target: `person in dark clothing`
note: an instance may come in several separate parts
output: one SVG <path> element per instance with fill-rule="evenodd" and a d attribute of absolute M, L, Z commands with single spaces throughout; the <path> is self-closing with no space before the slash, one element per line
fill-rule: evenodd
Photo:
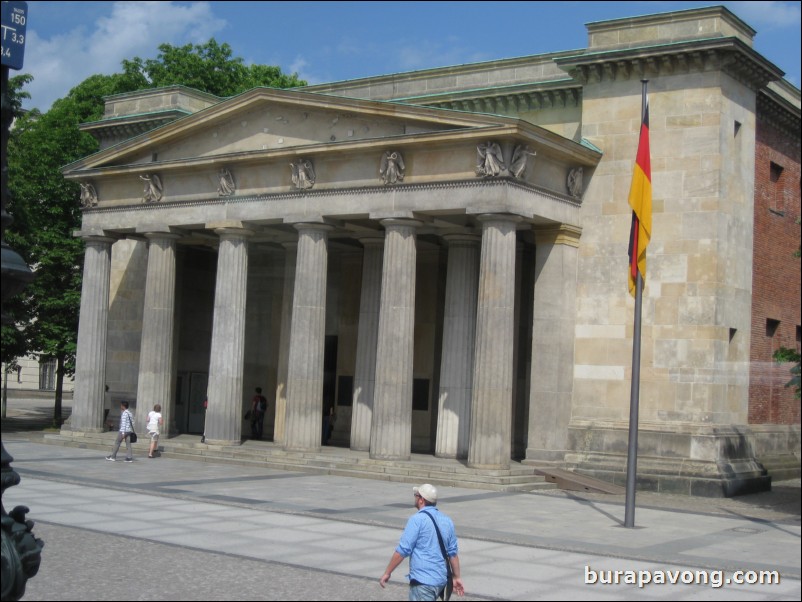
<path fill-rule="evenodd" d="M 262 395 L 262 391 L 261 387 L 256 387 L 255 394 L 252 399 L 251 416 L 251 431 L 253 439 L 261 439 L 263 434 L 263 423 L 267 408 L 267 401 L 266 397 Z"/>

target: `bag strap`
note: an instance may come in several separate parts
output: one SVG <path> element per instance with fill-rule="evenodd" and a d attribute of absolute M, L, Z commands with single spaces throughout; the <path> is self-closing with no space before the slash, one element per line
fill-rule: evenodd
<path fill-rule="evenodd" d="M 423 513 L 427 515 L 432 522 L 439 542 L 441 553 L 446 563 L 447 579 L 447 584 L 445 589 L 443 592 L 443 600 L 449 600 L 451 593 L 449 586 L 452 579 L 452 573 L 450 564 L 443 540 L 435 519 L 430 513 L 424 511 Z"/>

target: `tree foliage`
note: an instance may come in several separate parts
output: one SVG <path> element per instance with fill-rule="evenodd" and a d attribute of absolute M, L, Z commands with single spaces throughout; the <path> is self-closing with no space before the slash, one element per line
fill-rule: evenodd
<path fill-rule="evenodd" d="M 80 187 L 62 177 L 61 167 L 98 151 L 98 142 L 90 135 L 79 130 L 79 124 L 99 120 L 103 117 L 105 96 L 151 88 L 180 84 L 219 96 L 231 96 L 257 86 L 290 87 L 306 85 L 294 75 L 286 75 L 277 67 L 258 65 L 246 66 L 241 58 L 233 57 L 230 45 L 212 40 L 203 45 L 174 46 L 162 44 L 157 59 L 142 60 L 138 57 L 123 61 L 121 74 L 91 76 L 72 89 L 67 96 L 56 101 L 46 113 L 35 111 L 19 114 L 10 135 L 8 148 L 9 198 L 7 210 L 14 220 L 6 232 L 6 241 L 35 271 L 35 280 L 18 296 L 4 303 L 4 310 L 16 324 L 2 327 L 3 361 L 24 355 L 52 357 L 58 361 L 54 423 L 61 423 L 61 384 L 63 377 L 73 373 L 76 348 L 84 245 L 72 235 L 81 225 Z M 31 97 L 23 88 L 33 77 L 23 74 L 10 79 L 8 89 L 12 105 L 18 112 L 23 99 Z"/>
<path fill-rule="evenodd" d="M 232 49 L 227 43 L 219 44 L 212 38 L 207 44 L 198 45 L 173 46 L 169 44 L 163 44 L 159 46 L 160 53 L 156 59 L 143 60 L 139 58 L 123 61 L 124 74 L 132 81 L 140 81 L 140 88 L 162 87 L 179 84 L 224 97 L 235 95 L 255 87 L 265 86 L 280 88 L 296 87 L 306 85 L 305 81 L 298 79 L 297 74 L 284 74 L 279 67 L 255 64 L 246 66 L 242 58 L 232 56 Z"/>
<path fill-rule="evenodd" d="M 794 349 L 781 347 L 774 352 L 773 357 L 774 361 L 778 363 L 795 363 L 790 369 L 792 376 L 791 380 L 786 383 L 785 387 L 793 387 L 795 391 L 795 396 L 798 400 L 802 395 L 802 386 L 800 382 L 800 364 L 802 357 L 798 351 Z"/>

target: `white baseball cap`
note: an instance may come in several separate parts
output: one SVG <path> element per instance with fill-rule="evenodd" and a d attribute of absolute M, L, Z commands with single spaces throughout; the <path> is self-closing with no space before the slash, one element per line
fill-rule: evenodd
<path fill-rule="evenodd" d="M 431 503 L 437 503 L 437 489 L 433 485 L 429 484 L 425 484 L 418 487 L 414 487 L 412 492 L 416 495 L 419 495 L 426 500 Z"/>

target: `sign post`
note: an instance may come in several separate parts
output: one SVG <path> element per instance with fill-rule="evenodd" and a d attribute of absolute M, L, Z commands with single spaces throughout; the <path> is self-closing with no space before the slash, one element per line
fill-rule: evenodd
<path fill-rule="evenodd" d="M 17 70 L 22 68 L 24 56 L 28 8 L 27 2 L 17 1 L 2 1 L 2 8 L 2 57 L 2 66 Z"/>
<path fill-rule="evenodd" d="M 2 244 L 2 301 L 21 291 L 33 278 L 32 272 L 19 255 L 5 243 L 4 232 L 13 219 L 5 212 L 9 196 L 8 185 L 7 150 L 10 127 L 14 117 L 14 108 L 9 92 L 9 69 L 22 69 L 24 55 L 28 9 L 27 2 L 3 1 L 0 33 L 2 66 L 2 96 L 0 110 L 2 121 L 0 128 L 2 134 L 1 185 L 1 219 L 0 240 Z M 1 502 L 2 516 L 2 600 L 19 600 L 24 594 L 27 582 L 38 572 L 43 544 L 32 532 L 33 522 L 26 519 L 27 507 L 18 505 L 7 514 Z M 0 460 L 2 485 L 0 496 L 6 489 L 19 483 L 21 479 L 11 466 L 13 459 L 6 451 L 0 439 Z"/>

